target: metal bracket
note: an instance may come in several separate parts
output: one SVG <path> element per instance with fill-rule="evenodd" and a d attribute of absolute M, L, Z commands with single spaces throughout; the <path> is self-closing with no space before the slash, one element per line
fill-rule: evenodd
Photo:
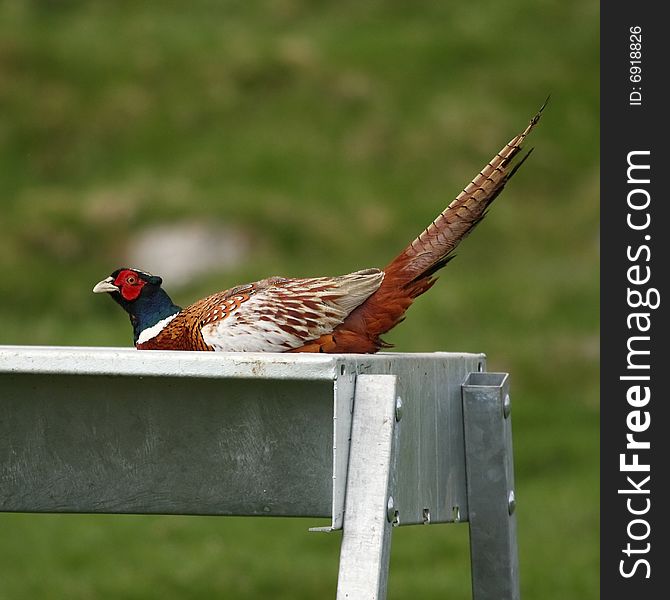
<path fill-rule="evenodd" d="M 474 600 L 519 600 L 518 554 L 517 549 L 512 442 L 508 377 L 506 373 L 479 373 L 469 373 L 462 387 L 466 468 L 466 483 L 468 496 L 473 594 Z"/>
<path fill-rule="evenodd" d="M 64 512 L 298 516 L 331 517 L 331 525 L 317 530 L 343 529 L 337 599 L 385 599 L 392 526 L 470 521 L 474 600 L 519 599 L 509 393 L 506 374 L 485 373 L 483 354 L 297 355 L 155 352 L 102 348 L 0 347 L 0 512 Z"/>
<path fill-rule="evenodd" d="M 354 599 L 383 600 L 386 596 L 391 544 L 391 530 L 397 519 L 398 512 L 393 499 L 394 466 L 395 458 L 394 445 L 396 418 L 396 375 L 360 375 L 357 380 L 354 405 L 342 542 L 341 547 L 337 594 L 337 600 Z"/>

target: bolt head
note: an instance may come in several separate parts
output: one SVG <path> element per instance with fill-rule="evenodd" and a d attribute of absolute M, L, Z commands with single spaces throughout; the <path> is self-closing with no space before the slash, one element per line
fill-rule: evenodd
<path fill-rule="evenodd" d="M 506 394 L 503 400 L 503 410 L 504 418 L 508 418 L 511 412 L 511 399 L 509 395 L 510 394 Z"/>
<path fill-rule="evenodd" d="M 396 400 L 395 417 L 395 418 L 397 422 L 401 420 L 403 413 L 403 404 L 402 399 L 399 395 Z"/>
<path fill-rule="evenodd" d="M 516 501 L 514 492 L 512 489 L 509 493 L 508 498 L 508 510 L 510 517 L 515 511 L 516 505 Z"/>
<path fill-rule="evenodd" d="M 387 519 L 393 526 L 397 526 L 399 523 L 399 511 L 396 509 L 393 497 L 390 495 L 387 504 Z"/>

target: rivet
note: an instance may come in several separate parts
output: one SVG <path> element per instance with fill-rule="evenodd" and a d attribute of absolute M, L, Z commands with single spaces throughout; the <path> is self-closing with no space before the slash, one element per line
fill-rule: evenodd
<path fill-rule="evenodd" d="M 400 396 L 398 396 L 396 400 L 395 415 L 395 417 L 396 421 L 400 421 L 402 417 L 403 413 L 403 404 L 402 400 Z"/>
<path fill-rule="evenodd" d="M 516 504 L 515 495 L 513 490 L 512 489 L 509 493 L 508 500 L 508 509 L 509 515 L 511 515 L 515 512 Z"/>
<path fill-rule="evenodd" d="M 503 410 L 504 418 L 508 418 L 511 412 L 511 399 L 509 395 L 510 394 L 506 394 L 503 401 Z"/>

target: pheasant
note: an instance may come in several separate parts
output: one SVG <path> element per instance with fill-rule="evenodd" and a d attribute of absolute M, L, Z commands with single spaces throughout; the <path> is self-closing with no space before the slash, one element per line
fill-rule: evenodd
<path fill-rule="evenodd" d="M 161 286 L 162 278 L 130 267 L 119 269 L 93 287 L 93 293 L 107 293 L 129 314 L 134 333 L 134 343 L 137 349 L 189 350 L 200 351 L 371 353 L 390 346 L 380 337 L 403 320 L 406 312 L 415 299 L 433 286 L 436 281 L 435 273 L 452 259 L 454 249 L 484 217 L 488 207 L 531 153 L 515 161 L 525 139 L 540 119 L 545 103 L 526 128 L 501 149 L 475 178 L 426 229 L 383 269 L 367 269 L 336 277 L 295 278 L 273 277 L 213 294 L 183 309 L 175 304 Z"/>

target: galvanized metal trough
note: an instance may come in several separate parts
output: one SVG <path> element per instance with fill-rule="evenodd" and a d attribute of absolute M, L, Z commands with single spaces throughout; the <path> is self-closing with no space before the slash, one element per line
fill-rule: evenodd
<path fill-rule="evenodd" d="M 0 512 L 150 513 L 171 514 L 329 517 L 331 526 L 315 530 L 343 530 L 337 598 L 385 598 L 392 526 L 469 521 L 474 599 L 519 598 L 514 505 L 512 447 L 507 374 L 486 373 L 484 355 L 457 353 L 353 355 L 311 355 L 169 352 L 106 348 L 0 347 Z"/>

